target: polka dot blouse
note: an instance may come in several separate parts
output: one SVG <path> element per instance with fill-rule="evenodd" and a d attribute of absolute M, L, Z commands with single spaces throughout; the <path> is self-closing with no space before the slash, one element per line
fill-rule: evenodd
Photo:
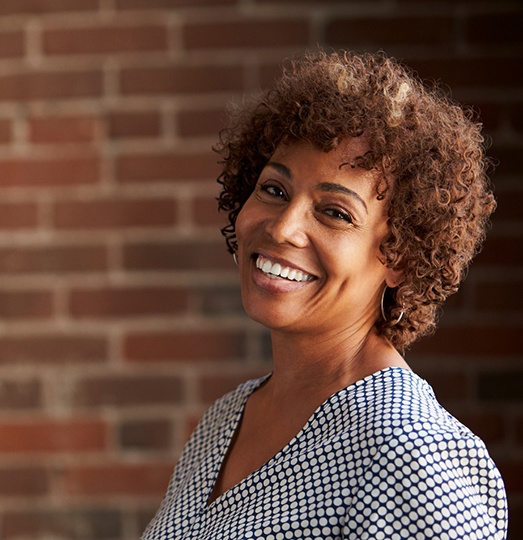
<path fill-rule="evenodd" d="M 387 368 L 335 393 L 319 407 L 299 433 L 268 462 L 213 502 L 208 504 L 220 467 L 239 422 L 247 398 L 268 377 L 246 382 L 216 402 L 206 413 L 187 444 L 172 477 L 167 494 L 157 514 L 144 533 L 143 540 L 338 539 L 360 540 L 479 539 L 500 540 L 506 538 L 507 511 L 504 487 L 500 476 L 483 443 L 439 405 L 430 386 L 416 375 L 403 368 Z"/>

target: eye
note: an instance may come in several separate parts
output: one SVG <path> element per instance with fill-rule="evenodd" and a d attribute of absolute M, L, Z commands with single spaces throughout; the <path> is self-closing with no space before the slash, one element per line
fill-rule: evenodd
<path fill-rule="evenodd" d="M 329 216 L 337 220 L 345 221 L 349 223 L 353 223 L 353 219 L 351 215 L 348 213 L 339 209 L 333 208 L 329 208 L 325 210 L 324 209 L 324 213 Z"/>
<path fill-rule="evenodd" d="M 267 183 L 259 186 L 260 191 L 266 194 L 271 197 L 278 198 L 284 200 L 286 199 L 286 194 L 284 190 L 276 185 Z"/>

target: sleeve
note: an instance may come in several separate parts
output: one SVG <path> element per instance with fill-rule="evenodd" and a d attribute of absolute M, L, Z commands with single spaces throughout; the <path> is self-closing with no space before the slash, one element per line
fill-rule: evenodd
<path fill-rule="evenodd" d="M 469 432 L 442 431 L 439 426 L 407 426 L 381 445 L 362 478 L 348 511 L 342 537 L 346 540 L 399 540 L 403 539 L 472 540 L 488 539 L 497 540 L 506 540 L 507 522 L 507 504 L 504 486 L 500 475 L 481 440 Z"/>

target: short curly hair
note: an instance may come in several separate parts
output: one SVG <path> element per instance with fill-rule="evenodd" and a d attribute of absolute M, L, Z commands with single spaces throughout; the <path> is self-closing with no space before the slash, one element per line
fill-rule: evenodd
<path fill-rule="evenodd" d="M 230 252 L 236 249 L 235 221 L 242 206 L 253 191 L 260 173 L 279 145 L 305 140 L 326 152 L 336 148 L 343 139 L 365 135 L 370 147 L 359 165 L 367 168 L 378 168 L 383 180 L 377 188 L 377 197 L 388 197 L 388 233 L 379 246 L 387 267 L 402 271 L 402 282 L 385 296 L 385 316 L 376 320 L 376 328 L 400 351 L 422 336 L 433 332 L 443 301 L 457 290 L 473 257 L 480 249 L 495 203 L 488 174 L 491 164 L 485 153 L 486 143 L 473 112 L 453 102 L 437 84 L 427 86 L 410 69 L 383 53 L 325 52 L 321 50 L 288 61 L 275 85 L 250 102 L 232 112 L 230 125 L 220 134 L 220 141 L 215 149 L 222 157 L 222 172 L 217 181 L 223 186 L 219 198 L 219 208 L 228 212 L 229 222 L 222 230 Z"/>

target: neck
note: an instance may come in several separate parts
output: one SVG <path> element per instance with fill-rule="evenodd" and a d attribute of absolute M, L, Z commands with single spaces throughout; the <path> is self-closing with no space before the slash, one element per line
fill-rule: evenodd
<path fill-rule="evenodd" d="M 290 335 L 284 332 L 273 331 L 272 336 L 274 371 L 270 381 L 274 394 L 311 396 L 315 394 L 324 399 L 333 393 L 379 370 L 393 366 L 409 368 L 401 356 L 387 340 L 373 329 L 362 336 L 338 334 L 332 336 Z"/>

